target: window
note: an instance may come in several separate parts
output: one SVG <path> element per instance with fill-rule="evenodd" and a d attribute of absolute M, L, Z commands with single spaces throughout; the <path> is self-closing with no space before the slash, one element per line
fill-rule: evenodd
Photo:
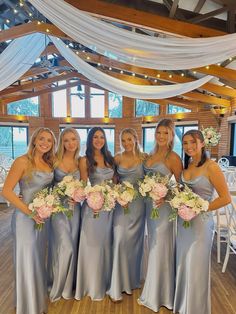
<path fill-rule="evenodd" d="M 8 115 L 18 115 L 35 116 L 39 116 L 39 97 L 31 97 L 33 98 L 29 98 L 13 102 L 7 104 L 7 111 Z"/>
<path fill-rule="evenodd" d="M 108 95 L 109 105 L 108 103 L 109 113 L 109 117 L 112 118 L 122 118 L 122 96 L 115 93 L 109 92 Z"/>
<path fill-rule="evenodd" d="M 52 105 L 53 111 L 52 109 L 53 117 L 66 117 L 67 115 L 67 90 L 65 89 L 61 89 L 63 90 L 56 91 L 52 93 Z M 66 81 L 59 81 L 57 86 L 61 86 L 66 84 Z"/>
<path fill-rule="evenodd" d="M 159 115 L 159 105 L 154 103 L 149 102 L 144 100 L 137 99 L 136 102 L 136 117 L 145 116 L 154 116 Z"/>
<path fill-rule="evenodd" d="M 81 118 L 85 117 L 85 89 L 83 85 L 77 85 L 79 86 L 70 88 L 70 92 L 71 108 L 71 116 L 74 117 L 81 117 Z"/>
<path fill-rule="evenodd" d="M 149 153 L 150 153 L 154 146 L 155 136 L 155 127 L 144 127 L 143 130 L 143 148 L 144 152 Z"/>
<path fill-rule="evenodd" d="M 6 155 L 14 159 L 19 156 L 25 153 L 26 153 L 27 148 L 28 136 L 28 128 L 24 126 L 4 126 L 0 125 L 0 149 L 1 153 Z"/>
<path fill-rule="evenodd" d="M 104 117 L 104 109 L 105 105 L 104 104 L 105 102 L 104 91 L 99 89 L 94 88 L 90 88 L 90 99 L 91 113 L 91 117 L 94 118 L 99 118 Z"/>
<path fill-rule="evenodd" d="M 234 156 L 236 156 L 236 123 L 233 123 L 231 127 L 231 141 L 230 154 Z"/>
<path fill-rule="evenodd" d="M 177 106 L 170 104 L 168 104 L 168 114 L 173 114 L 180 113 L 191 112 L 191 110 L 183 107 Z"/>

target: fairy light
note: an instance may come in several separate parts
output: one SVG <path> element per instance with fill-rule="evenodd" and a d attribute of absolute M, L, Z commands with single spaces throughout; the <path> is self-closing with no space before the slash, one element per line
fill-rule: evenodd
<path fill-rule="evenodd" d="M 9 25 L 10 21 L 9 19 L 8 19 L 6 19 L 6 23 L 8 23 Z"/>
<path fill-rule="evenodd" d="M 23 2 L 20 2 L 19 4 L 22 8 L 24 6 Z"/>
<path fill-rule="evenodd" d="M 181 73 L 181 75 L 183 78 L 185 74 L 183 73 Z"/>
<path fill-rule="evenodd" d="M 48 33 L 51 31 L 47 28 L 46 31 Z"/>
<path fill-rule="evenodd" d="M 132 76 L 135 77 L 135 73 L 132 73 Z"/>
<path fill-rule="evenodd" d="M 157 79 L 155 79 L 154 82 L 157 83 Z"/>
<path fill-rule="evenodd" d="M 14 14 L 17 14 L 19 12 L 17 11 L 19 10 L 15 9 L 13 10 Z"/>
<path fill-rule="evenodd" d="M 146 80 L 148 77 L 147 75 L 144 76 Z"/>
<path fill-rule="evenodd" d="M 172 78 L 174 76 L 171 74 L 170 73 L 169 78 Z"/>
<path fill-rule="evenodd" d="M 122 69 L 120 72 L 120 74 L 123 74 L 124 73 Z"/>
<path fill-rule="evenodd" d="M 36 24 L 41 25 L 41 22 L 39 21 L 36 22 L 38 23 Z M 58 39 L 58 38 L 57 37 L 57 39 Z"/>
<path fill-rule="evenodd" d="M 232 61 L 234 59 L 231 57 L 230 56 L 229 61 Z"/>
<path fill-rule="evenodd" d="M 77 50 L 76 52 L 77 56 L 79 53 Z"/>
<path fill-rule="evenodd" d="M 209 66 L 206 66 L 207 71 L 209 68 Z"/>
<path fill-rule="evenodd" d="M 101 66 L 101 63 L 96 64 L 99 66 Z"/>
<path fill-rule="evenodd" d="M 193 70 L 193 74 L 196 74 L 198 72 L 194 71 Z"/>
<path fill-rule="evenodd" d="M 85 58 L 88 60 L 90 60 L 90 57 L 88 56 Z"/>
<path fill-rule="evenodd" d="M 110 72 L 112 69 L 110 66 L 109 68 Z"/>
<path fill-rule="evenodd" d="M 160 78 L 160 74 L 158 72 L 157 77 Z"/>
<path fill-rule="evenodd" d="M 33 15 L 30 11 L 29 14 L 30 17 Z"/>

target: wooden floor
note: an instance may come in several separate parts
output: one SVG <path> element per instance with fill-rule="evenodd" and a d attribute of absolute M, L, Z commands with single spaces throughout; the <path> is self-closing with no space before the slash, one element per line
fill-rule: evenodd
<path fill-rule="evenodd" d="M 73 314 L 77 313 L 82 314 L 147 314 L 155 313 L 143 306 L 139 306 L 136 301 L 140 294 L 140 290 L 138 289 L 134 291 L 132 296 L 124 295 L 122 303 L 112 303 L 107 296 L 102 302 L 93 302 L 87 297 L 80 301 L 70 300 L 69 301 L 61 300 L 52 304 L 49 304 L 49 314 Z M 10 227 L 10 223 L 12 211 L 10 208 L 6 208 L 6 206 L 0 206 L 0 314 L 14 314 L 15 312 L 13 305 L 13 274 L 12 251 L 12 241 Z M 213 248 L 212 261 L 212 314 L 236 314 L 236 256 L 234 255 L 230 257 L 227 269 L 225 274 L 221 273 L 222 264 L 216 264 L 216 251 L 215 244 Z M 161 314 L 173 313 L 164 308 L 163 308 L 158 312 Z"/>

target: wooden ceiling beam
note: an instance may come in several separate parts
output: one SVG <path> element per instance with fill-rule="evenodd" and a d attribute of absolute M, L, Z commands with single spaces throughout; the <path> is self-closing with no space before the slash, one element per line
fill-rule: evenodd
<path fill-rule="evenodd" d="M 199 0 L 194 10 L 195 13 L 199 13 L 201 10 L 206 1 L 207 0 Z"/>
<path fill-rule="evenodd" d="M 203 14 L 199 15 L 188 20 L 188 22 L 193 23 L 199 23 L 208 19 L 214 17 L 223 13 L 227 11 L 228 11 L 227 7 L 223 7 L 218 9 L 217 9 L 213 11 Z"/>
<path fill-rule="evenodd" d="M 230 81 L 236 81 L 236 70 L 215 65 L 209 65 L 209 69 L 208 67 L 201 67 L 194 69 L 192 70 L 195 71 L 209 75 L 211 75 Z"/>

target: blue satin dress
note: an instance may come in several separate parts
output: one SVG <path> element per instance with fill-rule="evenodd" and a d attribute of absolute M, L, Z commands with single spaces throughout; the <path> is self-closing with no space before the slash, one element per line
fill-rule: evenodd
<path fill-rule="evenodd" d="M 83 203 L 81 214 L 81 229 L 79 249 L 77 271 L 76 290 L 75 297 L 78 301 L 87 295 L 93 300 L 98 301 L 103 299 L 110 284 L 112 261 L 112 230 L 113 212 L 101 211 L 98 218 L 94 218 L 93 210 L 89 208 L 86 202 Z M 113 169 L 107 167 L 101 168 L 97 167 L 94 172 L 90 174 L 89 179 L 92 185 L 98 184 L 105 180 L 109 180 L 112 179 L 114 173 Z"/>
<path fill-rule="evenodd" d="M 182 226 L 183 221 L 180 217 L 178 220 L 177 239 L 176 248 L 177 255 L 176 260 L 176 288 L 174 304 L 174 313 L 185 314 L 211 314 L 210 283 L 210 273 L 211 251 L 214 233 L 214 224 L 212 215 L 212 211 L 207 213 L 199 215 L 192 220 L 190 228 L 186 229 Z M 205 176 L 201 175 L 192 180 L 184 180 L 182 175 L 182 181 L 192 189 L 195 193 L 199 195 L 204 199 L 210 201 L 213 195 L 214 187 Z"/>
<path fill-rule="evenodd" d="M 169 309 L 173 309 L 174 295 L 175 273 L 175 226 L 173 222 L 169 222 L 168 218 L 171 212 L 171 207 L 166 201 L 159 209 L 159 218 L 154 220 L 150 218 L 150 216 L 153 206 L 152 201 L 148 200 L 146 204 L 147 225 L 148 235 L 148 258 L 147 273 L 142 293 L 137 302 L 149 308 L 155 312 L 158 312 L 161 306 L 165 306 Z M 162 175 L 170 175 L 170 172 L 164 163 L 157 163 L 150 167 L 145 167 L 144 169 L 146 173 L 159 173 Z"/>
<path fill-rule="evenodd" d="M 78 250 L 78 244 L 80 224 L 80 204 L 75 204 L 74 207 L 73 216 L 69 219 L 64 213 L 60 213 L 50 219 L 49 258 L 48 265 L 50 300 L 53 302 L 58 300 L 62 297 L 65 299 L 69 299 L 74 297 L 75 282 Z M 80 179 L 80 174 L 79 170 L 72 173 L 67 173 L 58 168 L 54 169 L 54 183 L 57 184 L 67 175 L 71 175 L 77 179 Z M 68 208 L 69 206 L 67 197 L 63 201 L 63 205 Z"/>
<path fill-rule="evenodd" d="M 132 294 L 132 289 L 139 288 L 141 285 L 141 266 L 143 251 L 144 232 L 145 220 L 145 207 L 143 198 L 136 198 L 129 206 L 129 213 L 124 215 L 124 209 L 119 205 L 116 206 L 113 218 L 113 261 L 111 283 L 108 293 L 114 300 L 118 300 L 122 299 L 122 292 L 126 292 L 128 294 Z M 128 181 L 135 185 L 139 179 L 142 179 L 144 175 L 143 165 L 141 164 L 137 166 L 129 169 L 123 168 L 119 166 L 117 170 L 121 181 Z"/>
<path fill-rule="evenodd" d="M 15 208 L 12 218 L 12 228 L 14 244 L 15 283 L 15 290 L 16 314 L 39 314 L 43 312 L 47 313 L 47 283 L 46 264 L 47 230 L 47 221 L 41 230 L 35 230 L 35 221 L 19 210 Z M 20 191 L 24 203 L 29 204 L 33 199 L 35 194 L 42 189 L 51 184 L 53 177 L 53 172 L 38 171 L 34 170 L 30 176 L 25 176 L 19 181 Z"/>

